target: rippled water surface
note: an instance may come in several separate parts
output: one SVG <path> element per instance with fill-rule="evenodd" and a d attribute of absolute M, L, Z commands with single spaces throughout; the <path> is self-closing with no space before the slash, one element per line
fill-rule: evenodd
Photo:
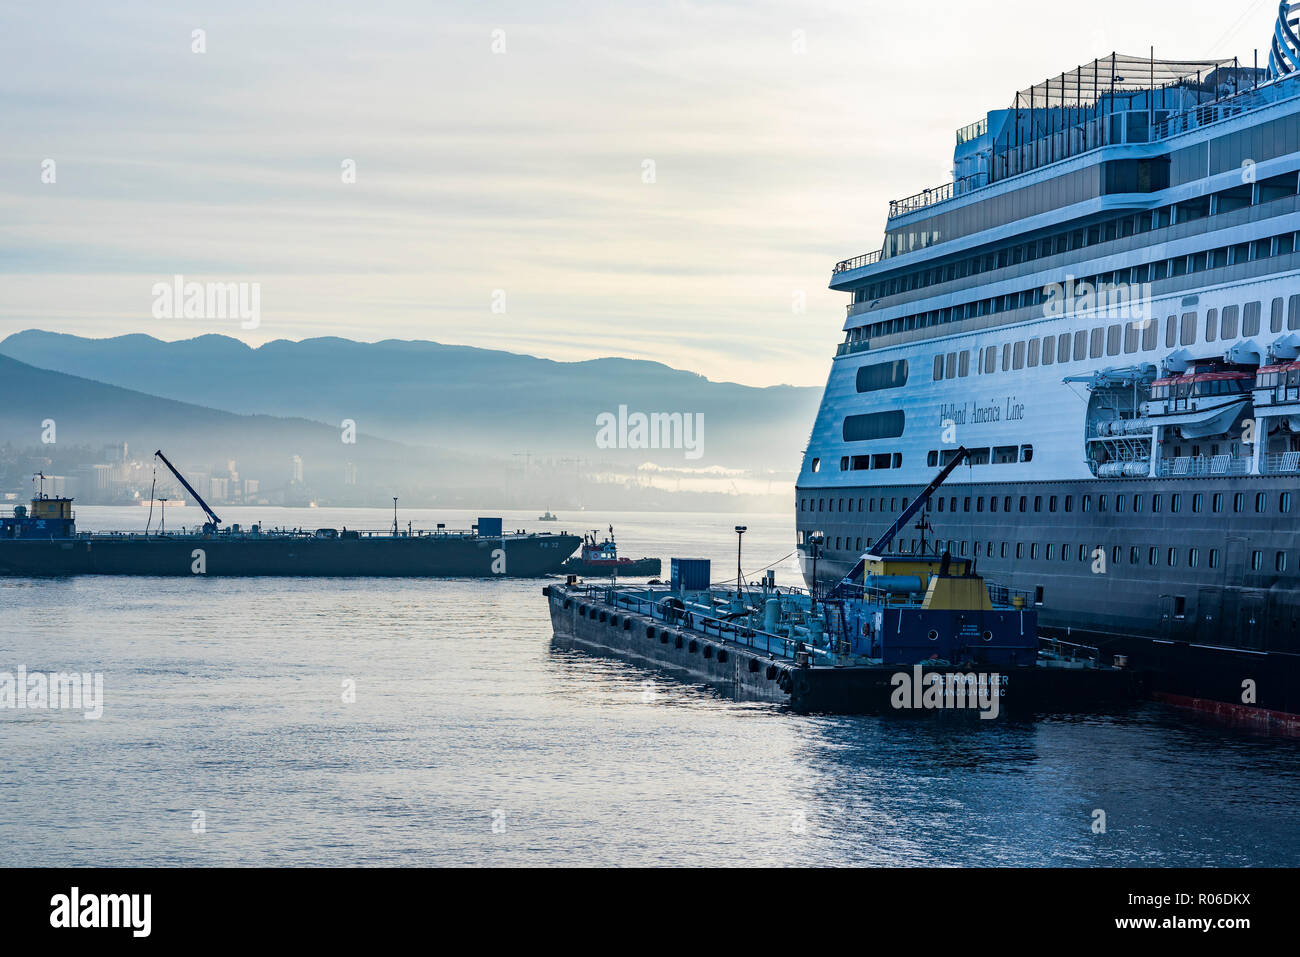
<path fill-rule="evenodd" d="M 1006 724 L 793 716 L 771 706 L 735 703 L 623 663 L 553 650 L 542 582 L 166 579 L 81 578 L 49 581 L 0 579 L 0 670 L 104 672 L 106 703 L 98 722 L 67 713 L 0 710 L 0 864 L 363 864 L 691 864 L 1300 865 L 1300 743 L 1229 730 L 1152 703 L 1123 716 Z M 735 524 L 746 523 L 745 571 L 778 561 L 778 582 L 795 583 L 791 515 L 565 514 L 559 526 L 538 526 L 534 512 L 506 516 L 507 527 L 582 529 L 615 522 L 623 554 L 713 558 L 715 580 L 735 572 Z M 379 510 L 265 510 L 223 515 L 228 521 L 382 528 L 392 517 Z M 80 509 L 81 527 L 144 527 L 136 509 Z M 465 512 L 403 513 L 418 526 L 470 524 Z M 1106 833 L 1091 830 L 1096 810 L 1106 813 Z M 198 516 L 169 509 L 169 526 Z M 355 682 L 356 703 L 343 701 L 345 682 Z"/>

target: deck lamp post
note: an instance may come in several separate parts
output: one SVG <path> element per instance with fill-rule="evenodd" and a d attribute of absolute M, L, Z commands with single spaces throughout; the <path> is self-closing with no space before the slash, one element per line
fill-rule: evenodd
<path fill-rule="evenodd" d="M 810 592 L 811 610 L 815 611 L 816 606 L 817 588 L 817 573 L 816 575 L 817 562 L 820 552 L 820 547 L 824 540 L 823 535 L 817 534 L 809 538 L 810 549 L 812 560 L 812 578 Z"/>
<path fill-rule="evenodd" d="M 737 556 L 737 595 L 739 598 L 743 582 L 743 574 L 741 568 L 741 555 L 743 535 L 747 530 L 747 526 L 738 525 L 734 527 L 738 537 Z"/>

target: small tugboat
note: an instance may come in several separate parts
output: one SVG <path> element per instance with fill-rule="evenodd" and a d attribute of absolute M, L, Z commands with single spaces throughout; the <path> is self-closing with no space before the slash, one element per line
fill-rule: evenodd
<path fill-rule="evenodd" d="M 669 586 L 580 586 L 572 575 L 567 584 L 546 586 L 556 646 L 622 658 L 708 685 L 738 699 L 779 702 L 797 712 L 900 714 L 966 710 L 987 719 L 1002 715 L 1081 711 L 1132 703 L 1141 692 L 1142 676 L 1118 665 L 1104 665 L 1096 649 L 1038 638 L 1036 613 L 1027 597 L 985 582 L 970 561 L 939 554 L 888 555 L 891 542 L 967 454 L 963 448 L 927 489 L 905 510 L 845 579 L 824 595 L 777 587 L 771 570 L 757 587 L 711 587 L 708 560 L 673 558 Z"/>
<path fill-rule="evenodd" d="M 592 577 L 649 577 L 658 576 L 662 569 L 661 560 L 656 558 L 644 558 L 636 560 L 618 557 L 612 524 L 607 539 L 598 543 L 595 531 L 584 535 L 580 554 L 568 559 L 562 567 L 562 571 L 570 575 Z"/>

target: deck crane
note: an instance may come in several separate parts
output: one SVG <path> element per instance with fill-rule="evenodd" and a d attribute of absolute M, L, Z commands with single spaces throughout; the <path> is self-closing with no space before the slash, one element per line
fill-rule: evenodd
<path fill-rule="evenodd" d="M 162 451 L 158 450 L 155 455 L 171 472 L 185 489 L 195 500 L 207 515 L 210 521 L 204 525 L 204 533 L 215 533 L 220 531 L 221 520 L 175 466 L 169 461 Z"/>
<path fill-rule="evenodd" d="M 868 554 L 877 557 L 882 556 L 897 535 L 906 525 L 908 521 L 928 503 L 929 498 L 947 479 L 953 471 L 969 457 L 970 453 L 964 446 L 957 449 L 952 459 L 901 514 L 895 521 L 870 547 Z"/>
<path fill-rule="evenodd" d="M 861 557 L 849 574 L 836 585 L 829 596 L 833 598 L 845 594 L 848 589 L 861 585 L 868 559 L 880 559 L 898 534 L 915 515 L 927 505 L 929 498 L 971 454 L 964 446 L 957 449 L 952 459 L 899 516 L 894 522 L 869 548 L 868 552 Z"/>

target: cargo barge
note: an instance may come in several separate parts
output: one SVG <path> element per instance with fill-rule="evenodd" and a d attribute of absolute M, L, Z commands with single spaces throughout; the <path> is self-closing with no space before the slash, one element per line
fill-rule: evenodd
<path fill-rule="evenodd" d="M 390 533 L 327 528 L 310 531 L 223 526 L 220 519 L 162 454 L 157 453 L 209 517 L 201 530 L 174 532 L 78 532 L 71 499 L 36 495 L 29 507 L 18 505 L 10 516 L 0 516 L 0 577 L 34 577 L 88 575 L 248 577 L 401 577 L 532 578 L 555 574 L 580 543 L 579 536 L 563 533 L 504 533 L 501 518 L 481 518 L 471 530 L 401 531 L 395 522 Z"/>
<path fill-rule="evenodd" d="M 1037 613 L 1026 598 L 985 582 L 972 562 L 943 553 L 895 558 L 866 554 L 847 577 L 823 595 L 778 587 L 771 571 L 757 587 L 711 587 L 709 561 L 673 559 L 670 584 L 640 586 L 560 584 L 545 587 L 556 647 L 616 657 L 712 687 L 735 699 L 774 702 L 800 713 L 920 714 L 950 711 L 978 713 L 981 718 L 1108 709 L 1132 704 L 1142 693 L 1144 676 L 1116 662 L 1104 663 L 1095 648 L 1038 638 Z M 881 541 L 889 541 L 929 500 L 925 495 L 900 516 Z M 936 487 L 955 466 L 955 461 L 931 486 Z"/>

